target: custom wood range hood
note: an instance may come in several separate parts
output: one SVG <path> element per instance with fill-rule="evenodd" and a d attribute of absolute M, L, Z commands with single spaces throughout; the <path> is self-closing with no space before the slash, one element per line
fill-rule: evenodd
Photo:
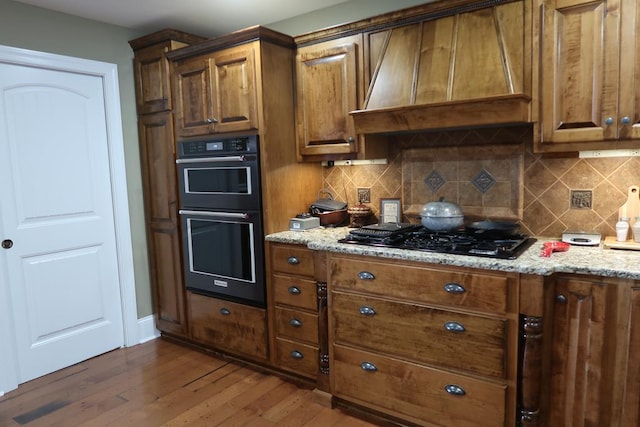
<path fill-rule="evenodd" d="M 457 8 L 437 11 L 427 18 L 399 26 L 368 34 L 371 71 L 371 80 L 363 109 L 350 112 L 355 124 L 356 132 L 364 134 L 428 130 L 433 129 L 474 127 L 526 123 L 531 122 L 530 51 L 528 47 L 530 25 L 525 17 L 530 15 L 526 9 L 532 7 L 525 1 L 503 1 L 495 0 L 458 4 Z"/>

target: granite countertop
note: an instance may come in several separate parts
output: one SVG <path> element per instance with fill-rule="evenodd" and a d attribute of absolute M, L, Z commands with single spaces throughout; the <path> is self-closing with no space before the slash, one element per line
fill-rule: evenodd
<path fill-rule="evenodd" d="M 538 237 L 535 243 L 515 260 L 504 260 L 472 256 L 443 254 L 398 249 L 382 248 L 339 243 L 337 241 L 349 233 L 350 227 L 329 228 L 321 227 L 315 229 L 300 231 L 284 231 L 266 236 L 266 241 L 305 245 L 311 249 L 339 253 L 380 257 L 447 265 L 541 275 L 550 275 L 554 273 L 571 273 L 623 278 L 640 279 L 640 251 L 612 249 L 606 249 L 601 246 L 572 246 L 567 252 L 555 252 L 549 257 L 541 257 L 542 245 L 548 241 L 557 241 L 558 239 Z"/>

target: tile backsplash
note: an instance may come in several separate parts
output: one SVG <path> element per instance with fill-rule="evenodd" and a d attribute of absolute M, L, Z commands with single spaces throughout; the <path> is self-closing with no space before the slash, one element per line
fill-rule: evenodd
<path fill-rule="evenodd" d="M 542 155 L 532 153 L 530 126 L 508 128 L 410 134 L 391 136 L 389 142 L 390 152 L 387 165 L 340 166 L 324 167 L 324 186 L 338 199 L 348 202 L 350 206 L 357 203 L 357 188 L 366 187 L 371 189 L 371 209 L 378 216 L 380 207 L 380 199 L 401 199 L 404 221 L 416 222 L 422 204 L 441 198 L 458 203 L 470 219 L 507 219 L 520 221 L 522 232 L 532 235 L 558 238 L 564 230 L 598 231 L 604 235 L 615 235 L 615 224 L 618 218 L 618 209 L 627 199 L 629 185 L 640 185 L 640 157 L 597 158 L 583 159 L 574 156 Z"/>

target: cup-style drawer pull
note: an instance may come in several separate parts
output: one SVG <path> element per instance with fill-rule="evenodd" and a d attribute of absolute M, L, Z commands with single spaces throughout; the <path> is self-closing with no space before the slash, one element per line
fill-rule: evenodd
<path fill-rule="evenodd" d="M 298 287 L 294 286 L 292 286 L 288 288 L 288 292 L 293 295 L 297 295 L 301 293 L 301 291 Z"/>
<path fill-rule="evenodd" d="M 375 276 L 370 272 L 366 271 L 362 271 L 358 273 L 358 275 L 359 279 L 364 280 L 374 280 L 375 278 Z"/>
<path fill-rule="evenodd" d="M 287 263 L 291 265 L 296 265 L 300 263 L 299 259 L 298 258 L 294 256 L 291 256 L 287 258 Z"/>
<path fill-rule="evenodd" d="M 221 308 L 220 311 L 221 314 L 226 316 L 231 314 L 230 310 L 226 308 Z"/>
<path fill-rule="evenodd" d="M 290 356 L 295 359 L 303 359 L 304 355 L 300 351 L 294 350 L 292 352 L 291 350 Z"/>
<path fill-rule="evenodd" d="M 361 369 L 367 372 L 375 372 L 377 371 L 377 367 L 372 363 L 368 362 L 362 362 L 360 366 L 361 366 Z"/>
<path fill-rule="evenodd" d="M 449 384 L 444 387 L 445 391 L 449 394 L 457 396 L 463 396 L 466 394 L 465 390 L 461 387 L 453 384 Z"/>
<path fill-rule="evenodd" d="M 465 292 L 465 288 L 461 285 L 460 284 L 451 282 L 444 285 L 444 290 L 449 293 L 456 294 L 460 294 Z"/>
<path fill-rule="evenodd" d="M 290 326 L 298 328 L 302 326 L 302 322 L 298 319 L 296 318 L 292 318 L 289 322 Z"/>
<path fill-rule="evenodd" d="M 359 310 L 360 314 L 366 316 L 373 316 L 377 313 L 376 312 L 372 307 L 367 306 L 363 306 L 359 308 Z"/>
<path fill-rule="evenodd" d="M 444 328 L 448 331 L 452 332 L 459 333 L 465 332 L 465 327 L 461 324 L 457 322 L 447 322 L 444 324 Z"/>

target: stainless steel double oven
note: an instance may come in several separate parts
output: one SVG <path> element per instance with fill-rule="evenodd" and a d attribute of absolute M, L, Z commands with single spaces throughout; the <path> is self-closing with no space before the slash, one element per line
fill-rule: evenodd
<path fill-rule="evenodd" d="M 255 134 L 247 136 L 196 141 L 183 141 L 178 143 L 177 167 L 180 190 L 181 218 L 185 259 L 185 281 L 187 289 L 200 294 L 212 296 L 261 307 L 265 306 L 264 255 L 262 222 L 258 138 Z"/>

